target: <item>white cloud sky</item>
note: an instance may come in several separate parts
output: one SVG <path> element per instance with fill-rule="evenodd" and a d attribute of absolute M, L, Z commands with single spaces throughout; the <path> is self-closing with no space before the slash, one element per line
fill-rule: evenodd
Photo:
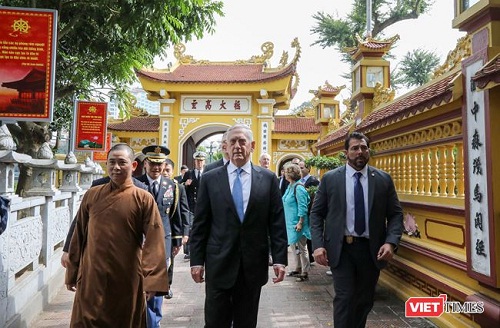
<path fill-rule="evenodd" d="M 186 54 L 191 55 L 196 59 L 204 59 L 214 61 L 231 61 L 249 58 L 254 55 L 261 55 L 261 45 L 270 40 L 274 45 L 274 54 L 270 61 L 273 67 L 278 66 L 282 51 L 288 51 L 290 60 L 296 52 L 290 45 L 294 38 L 298 37 L 302 51 L 297 69 L 300 79 L 298 91 L 293 100 L 290 108 L 297 107 L 305 101 L 310 101 L 312 97 L 308 90 L 319 88 L 327 80 L 333 86 L 350 85 L 348 80 L 344 80 L 341 76 L 349 70 L 348 66 L 340 61 L 340 54 L 332 47 L 323 49 L 319 46 L 310 46 L 318 37 L 310 32 L 315 23 L 312 16 L 319 11 L 343 17 L 351 10 L 353 0 L 311 0 L 307 1 L 289 0 L 225 0 L 224 7 L 225 16 L 217 19 L 216 33 L 186 44 Z M 435 0 L 432 11 L 416 20 L 409 20 L 397 23 L 384 31 L 387 38 L 399 33 L 400 37 L 393 52 L 398 62 L 409 50 L 420 48 L 437 53 L 443 62 L 448 52 L 454 49 L 457 39 L 465 34 L 451 27 L 454 11 L 453 2 L 448 0 Z M 166 62 L 175 62 L 172 49 L 170 50 Z M 165 67 L 166 63 L 159 62 L 154 66 L 158 68 Z M 337 99 L 342 101 L 342 94 Z M 394 68 L 395 62 L 390 66 Z"/>

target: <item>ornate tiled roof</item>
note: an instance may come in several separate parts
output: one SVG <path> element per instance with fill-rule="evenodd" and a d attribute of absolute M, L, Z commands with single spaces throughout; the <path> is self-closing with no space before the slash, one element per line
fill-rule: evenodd
<path fill-rule="evenodd" d="M 366 133 L 382 127 L 396 122 L 400 120 L 436 106 L 444 102 L 448 102 L 452 100 L 452 90 L 455 78 L 462 73 L 456 72 L 409 95 L 396 100 L 392 103 L 373 112 L 367 116 L 354 130 Z M 315 146 L 319 149 L 326 148 L 344 139 L 352 126 L 353 122 L 344 126 L 330 134 L 318 142 Z"/>
<path fill-rule="evenodd" d="M 482 88 L 486 87 L 487 84 L 491 82 L 500 83 L 500 54 L 497 54 L 494 58 L 484 65 L 474 76 L 472 80 L 476 82 L 476 86 L 482 89 Z"/>
<path fill-rule="evenodd" d="M 317 143 L 315 145 L 317 149 L 321 149 L 326 148 L 334 144 L 340 140 L 344 140 L 347 134 L 352 126 L 353 122 L 350 123 L 339 128 L 339 129 L 328 135 Z"/>
<path fill-rule="evenodd" d="M 343 49 L 343 53 L 344 52 L 354 57 L 356 57 L 362 53 L 366 52 L 370 53 L 371 52 L 388 52 L 393 44 L 399 39 L 399 35 L 395 35 L 395 36 L 386 40 L 378 40 L 371 37 L 367 37 L 363 40 L 359 35 L 356 35 L 356 38 L 359 44 L 355 47 L 347 47 Z"/>
<path fill-rule="evenodd" d="M 284 77 L 292 75 L 295 71 L 295 65 L 290 65 L 282 70 L 269 72 L 264 71 L 264 64 L 252 64 L 230 65 L 222 63 L 220 64 L 194 65 L 180 65 L 173 71 L 156 71 L 142 70 L 136 71 L 137 75 L 149 78 L 158 81 L 174 83 L 252 83 L 277 80 Z"/>
<path fill-rule="evenodd" d="M 274 128 L 273 133 L 291 133 L 295 134 L 302 133 L 320 133 L 320 127 L 315 124 L 314 118 L 289 117 L 275 117 Z"/>
<path fill-rule="evenodd" d="M 366 117 L 356 129 L 364 133 L 392 124 L 405 118 L 439 105 L 443 102 L 448 102 L 452 100 L 452 90 L 455 78 L 461 74 L 459 71 L 446 77 L 415 92 L 397 99 L 393 102 L 386 106 L 374 111 Z"/>
<path fill-rule="evenodd" d="M 141 132 L 155 132 L 159 131 L 159 127 L 160 121 L 159 117 L 133 117 L 128 120 L 120 123 L 112 123 L 108 124 L 108 130 L 115 131 L 120 131 Z"/>

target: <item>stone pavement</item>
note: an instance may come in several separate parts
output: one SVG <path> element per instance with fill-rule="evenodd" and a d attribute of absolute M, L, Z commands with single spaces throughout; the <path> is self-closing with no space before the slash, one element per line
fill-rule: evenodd
<path fill-rule="evenodd" d="M 286 277 L 284 281 L 278 284 L 269 283 L 263 287 L 261 297 L 258 324 L 258 328 L 287 327 L 315 328 L 320 327 L 333 327 L 332 313 L 333 309 L 332 300 L 333 293 L 332 278 L 326 275 L 327 267 L 316 265 L 311 268 L 308 281 L 302 282 L 296 282 L 294 277 Z M 174 282 L 172 288 L 174 295 L 171 300 L 164 300 L 163 310 L 164 316 L 161 322 L 163 327 L 191 328 L 199 328 L 203 326 L 204 284 L 197 284 L 193 282 L 190 275 L 189 262 L 184 260 L 182 253 L 175 258 Z M 386 289 L 377 286 L 376 298 L 374 307 L 368 318 L 367 327 L 371 328 L 380 327 L 414 327 L 423 328 L 437 327 L 428 320 L 405 318 L 404 312 L 404 302 L 398 299 Z M 72 303 L 74 294 L 63 287 L 47 308 L 29 327 L 34 328 L 51 327 L 56 328 L 69 327 Z"/>

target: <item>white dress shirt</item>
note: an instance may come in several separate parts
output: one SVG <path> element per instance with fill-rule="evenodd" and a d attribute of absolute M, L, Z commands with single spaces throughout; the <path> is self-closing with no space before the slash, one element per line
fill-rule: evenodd
<path fill-rule="evenodd" d="M 357 171 L 353 168 L 350 165 L 346 164 L 346 226 L 345 235 L 349 235 L 358 236 L 354 230 L 354 221 L 355 215 L 354 210 L 355 206 L 354 191 L 354 186 L 356 182 L 356 178 L 355 174 L 358 172 L 361 172 L 360 182 L 363 188 L 364 201 L 365 211 L 365 230 L 361 237 L 369 237 L 369 229 L 368 192 L 368 179 L 367 164 L 361 171 Z"/>

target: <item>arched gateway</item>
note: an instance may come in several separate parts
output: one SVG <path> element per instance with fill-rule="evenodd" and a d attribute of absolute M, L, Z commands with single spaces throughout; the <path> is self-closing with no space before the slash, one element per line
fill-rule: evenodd
<path fill-rule="evenodd" d="M 158 143 L 168 147 L 171 151 L 170 157 L 177 163 L 190 164 L 191 156 L 199 142 L 214 134 L 221 133 L 233 124 L 244 123 L 251 127 L 256 141 L 256 148 L 252 159 L 256 164 L 261 153 L 268 153 L 272 155 L 271 169 L 276 170 L 283 162 L 295 156 L 303 158 L 311 156 L 310 143 L 317 140 L 319 129 L 314 123 L 314 119 L 301 118 L 295 125 L 295 131 L 285 131 L 290 120 L 295 118 L 274 118 L 279 109 L 288 109 L 298 83 L 296 68 L 300 55 L 300 45 L 296 38 L 290 45 L 297 50 L 292 60 L 288 63 L 288 53 L 284 52 L 277 67 L 272 68 L 270 62 L 275 46 L 270 42 L 266 42 L 261 47 L 263 54 L 249 59 L 230 62 L 212 62 L 205 60 L 196 60 L 191 56 L 185 54 L 185 46 L 180 44 L 175 47 L 175 56 L 178 62 L 171 68 L 165 70 L 143 69 L 135 71 L 150 100 L 160 102 L 160 111 L 158 117 L 139 118 L 118 124 L 110 124 L 109 129 L 115 136 L 122 137 L 124 131 L 128 131 L 130 144 L 137 150 L 141 148 L 147 143 Z M 283 135 L 289 132 L 294 133 L 293 145 L 282 140 L 274 139 L 272 135 L 276 127 Z M 286 149 L 282 151 L 283 143 Z"/>

